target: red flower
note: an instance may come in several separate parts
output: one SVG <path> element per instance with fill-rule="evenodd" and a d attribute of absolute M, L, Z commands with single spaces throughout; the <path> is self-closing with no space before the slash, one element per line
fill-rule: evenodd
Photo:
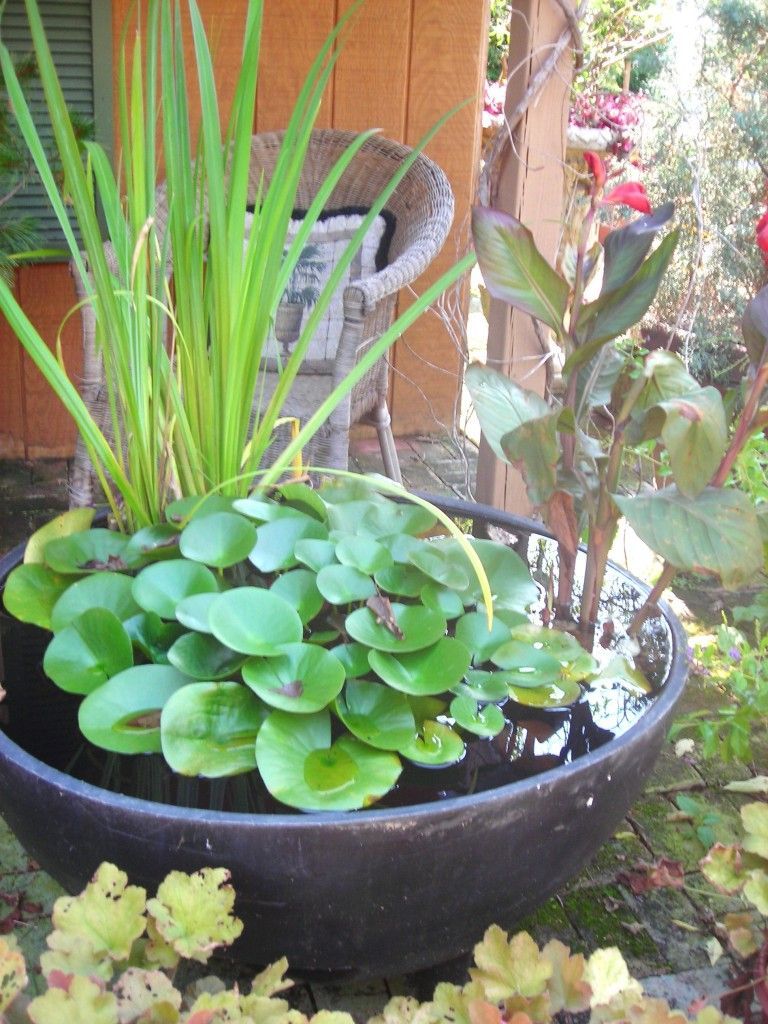
<path fill-rule="evenodd" d="M 764 261 L 768 267 L 768 209 L 757 222 L 756 229 L 756 242 L 762 253 Z"/>
<path fill-rule="evenodd" d="M 595 186 L 599 189 L 604 186 L 606 179 L 606 165 L 596 152 L 589 151 L 585 151 L 583 155 L 589 170 L 595 181 Z"/>
<path fill-rule="evenodd" d="M 626 205 L 639 212 L 647 214 L 653 212 L 644 187 L 642 183 L 632 181 L 619 185 L 604 197 L 603 203 L 614 205 Z"/>

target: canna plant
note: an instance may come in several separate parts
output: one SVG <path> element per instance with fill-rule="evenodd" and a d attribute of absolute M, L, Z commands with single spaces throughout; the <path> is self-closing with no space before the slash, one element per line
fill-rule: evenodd
<path fill-rule="evenodd" d="M 563 395 L 543 398 L 487 366 L 469 366 L 467 380 L 485 438 L 497 456 L 521 470 L 531 501 L 557 539 L 559 559 L 555 612 L 560 622 L 572 622 L 577 551 L 582 538 L 587 537 L 584 571 L 579 590 L 578 631 L 585 639 L 591 635 L 611 544 L 623 515 L 642 540 L 665 559 L 663 570 L 633 628 L 650 612 L 679 569 L 715 574 L 728 587 L 738 587 L 762 566 L 762 510 L 736 487 L 726 487 L 741 448 L 768 423 L 768 287 L 747 304 L 742 326 L 749 363 L 731 424 L 724 401 L 715 387 L 701 387 L 675 354 L 661 349 L 638 357 L 622 339 L 649 310 L 677 243 L 677 230 L 668 231 L 653 248 L 674 214 L 671 202 L 652 211 L 642 186 L 622 185 L 605 195 L 606 167 L 597 154 L 587 153 L 590 200 L 576 244 L 565 248 L 560 274 L 541 256 L 528 229 L 514 217 L 484 207 L 473 210 L 473 231 L 478 259 L 489 293 L 535 318 L 550 333 L 562 353 Z M 623 473 L 626 448 L 647 441 L 669 464 L 663 487 L 633 486 Z M 623 204 L 643 214 L 607 234 L 602 245 L 591 240 L 603 204 Z"/>

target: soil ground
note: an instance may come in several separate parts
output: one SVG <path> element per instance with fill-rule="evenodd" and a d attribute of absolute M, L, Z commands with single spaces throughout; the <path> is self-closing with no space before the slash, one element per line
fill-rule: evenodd
<path fill-rule="evenodd" d="M 734 838 L 738 829 L 738 807 L 745 799 L 722 789 L 729 780 L 749 778 L 750 770 L 688 755 L 678 758 L 671 743 L 665 746 L 646 791 L 613 837 L 583 873 L 518 927 L 527 929 L 540 944 L 555 936 L 576 951 L 591 952 L 595 947 L 617 946 L 649 994 L 663 996 L 684 1011 L 699 997 L 716 1003 L 735 965 L 727 951 L 713 966 L 707 949 L 715 919 L 732 908 L 709 887 L 697 868 L 712 833 L 722 842 Z M 58 886 L 31 861 L 7 827 L 0 827 L 0 933 L 13 930 L 29 960 L 35 962 L 44 945 L 52 902 L 62 893 Z M 65 462 L 34 464 L 0 463 L 0 553 L 20 542 L 31 531 L 67 505 Z M 380 1010 L 391 994 L 414 994 L 426 999 L 438 980 L 465 980 L 467 962 L 445 965 L 417 976 L 381 979 L 361 984 L 328 985 L 300 984 L 293 990 L 296 1005 L 308 1012 L 323 1008 L 348 1010 L 361 1022 Z M 404 476 L 411 489 L 465 495 L 473 473 L 475 450 L 466 442 L 460 451 L 450 440 L 437 438 L 414 438 L 397 442 Z M 675 605 L 691 635 L 711 632 L 734 601 L 725 591 L 695 583 L 676 597 Z M 657 888 L 635 895 L 625 878 L 640 865 L 657 863 L 662 858 L 683 864 L 683 888 Z M 682 709 L 716 706 L 721 699 L 704 678 L 692 676 Z M 376 444 L 359 442 L 353 452 L 353 460 L 360 469 L 381 472 Z M 675 799 L 683 795 L 696 801 L 682 814 Z"/>

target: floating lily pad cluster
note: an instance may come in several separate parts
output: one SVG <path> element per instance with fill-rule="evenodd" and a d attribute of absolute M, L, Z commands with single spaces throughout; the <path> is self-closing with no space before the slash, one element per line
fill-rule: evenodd
<path fill-rule="evenodd" d="M 257 770 L 270 793 L 284 804 L 305 810 L 349 810 L 374 804 L 396 784 L 405 761 L 440 767 L 461 760 L 468 736 L 493 737 L 505 728 L 504 705 L 509 701 L 540 708 L 563 707 L 580 699 L 583 681 L 598 672 L 595 660 L 569 635 L 532 625 L 525 612 L 538 594 L 526 566 L 509 547 L 486 540 L 470 540 L 486 571 L 494 601 L 494 621 L 489 629 L 479 581 L 460 541 L 435 532 L 436 518 L 420 505 L 393 502 L 359 483 L 328 486 L 318 491 L 293 482 L 265 497 L 186 499 L 168 506 L 167 522 L 128 536 L 91 526 L 83 511 L 68 513 L 30 543 L 26 560 L 8 578 L 4 601 L 10 613 L 54 632 L 44 657 L 44 671 L 62 689 L 82 696 L 78 723 L 87 740 L 122 755 L 161 751 L 172 770 L 182 775 L 216 778 Z"/>

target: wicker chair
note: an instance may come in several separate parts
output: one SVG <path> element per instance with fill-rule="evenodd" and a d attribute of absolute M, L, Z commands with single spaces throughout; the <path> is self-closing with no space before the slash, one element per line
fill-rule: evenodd
<path fill-rule="evenodd" d="M 420 154 L 385 206 L 395 220 L 386 266 L 370 276 L 350 282 L 343 293 L 343 324 L 333 360 L 305 360 L 289 395 L 283 414 L 305 421 L 393 321 L 398 292 L 416 279 L 437 255 L 447 235 L 453 216 L 453 194 L 444 173 L 429 159 Z M 305 462 L 337 468 L 347 468 L 350 426 L 365 421 L 376 427 L 386 475 L 399 482 L 401 478 L 387 404 L 388 364 L 382 357 L 335 410 L 305 453 Z M 332 194 L 325 209 L 369 208 L 410 150 L 401 144 L 377 136 L 366 141 Z M 297 209 L 307 209 L 335 161 L 355 137 L 355 133 L 321 128 L 312 134 L 296 200 Z M 109 427 L 101 362 L 96 346 L 94 317 L 90 305 L 83 305 L 84 378 L 81 393 L 102 428 Z M 270 180 L 283 135 L 278 132 L 253 135 L 249 198 L 254 199 L 262 176 Z M 82 441 L 78 441 L 70 484 L 72 505 L 92 504 L 95 478 Z M 168 213 L 163 185 L 158 192 L 156 223 L 162 231 Z M 87 296 L 86 284 L 74 273 L 79 299 Z"/>

